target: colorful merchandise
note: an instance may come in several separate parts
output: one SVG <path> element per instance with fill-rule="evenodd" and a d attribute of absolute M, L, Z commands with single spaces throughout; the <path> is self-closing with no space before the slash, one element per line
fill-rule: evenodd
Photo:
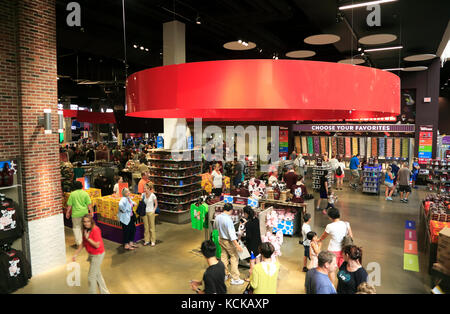
<path fill-rule="evenodd" d="M 379 138 L 379 146 L 378 155 L 380 158 L 384 158 L 386 156 L 385 151 L 385 138 Z"/>
<path fill-rule="evenodd" d="M 321 151 L 322 153 L 326 153 L 328 151 L 326 143 L 326 138 L 324 137 L 320 137 L 320 141 Z"/>
<path fill-rule="evenodd" d="M 207 214 L 208 210 L 208 205 L 204 204 L 200 204 L 198 207 L 195 203 L 192 203 L 190 208 L 191 216 L 191 220 L 192 228 L 198 230 L 203 230 L 205 222 L 205 218 Z"/>
<path fill-rule="evenodd" d="M 345 156 L 346 158 L 350 158 L 352 157 L 351 144 L 351 138 L 347 137 L 345 139 Z"/>
<path fill-rule="evenodd" d="M 359 137 L 359 151 L 361 156 L 364 157 L 366 156 L 365 139 L 361 137 L 360 139 Z"/>
<path fill-rule="evenodd" d="M 340 138 L 336 139 L 338 140 L 338 153 L 340 156 L 344 156 L 345 152 L 345 149 L 344 138 Z"/>
<path fill-rule="evenodd" d="M 408 158 L 409 148 L 409 139 L 405 138 L 403 139 L 402 140 L 402 152 L 401 157 L 406 159 Z"/>
<path fill-rule="evenodd" d="M 303 136 L 302 138 L 301 136 L 301 146 L 302 148 L 301 153 L 304 155 L 308 154 L 308 143 L 307 138 Z"/>
<path fill-rule="evenodd" d="M 372 153 L 372 139 L 373 138 L 369 137 L 367 139 L 367 158 L 371 158 L 369 157 L 373 156 Z"/>
<path fill-rule="evenodd" d="M 354 137 L 352 139 L 352 156 L 357 155 L 358 153 L 358 138 Z"/>
<path fill-rule="evenodd" d="M 371 155 L 375 157 L 376 156 L 380 157 L 378 155 L 378 145 L 377 138 L 372 138 L 372 145 L 371 143 L 372 149 L 372 153 Z"/>
<path fill-rule="evenodd" d="M 332 155 L 337 156 L 338 152 L 337 145 L 337 141 L 336 137 L 332 137 L 331 140 L 332 151 Z"/>
<path fill-rule="evenodd" d="M 393 156 L 393 140 L 392 138 L 388 138 L 386 142 L 387 143 L 386 146 L 386 158 L 392 158 Z"/>
<path fill-rule="evenodd" d="M 320 142 L 319 137 L 314 137 L 314 154 L 320 154 Z"/>
<path fill-rule="evenodd" d="M 394 143 L 394 157 L 396 158 L 400 158 L 401 156 L 401 139 L 399 138 L 395 138 Z"/>
<path fill-rule="evenodd" d="M 308 153 L 309 155 L 313 155 L 314 153 L 314 149 L 313 138 L 311 137 L 307 137 L 308 145 Z"/>

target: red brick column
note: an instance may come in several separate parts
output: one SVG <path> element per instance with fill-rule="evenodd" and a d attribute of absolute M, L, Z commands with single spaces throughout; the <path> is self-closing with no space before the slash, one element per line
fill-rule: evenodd
<path fill-rule="evenodd" d="M 61 186 L 59 164 L 59 158 L 57 108 L 56 27 L 55 0 L 0 0 L 0 109 L 8 114 L 0 116 L 0 159 L 21 157 L 22 163 L 24 202 L 29 230 L 28 234 L 33 274 L 44 271 L 65 262 L 65 250 L 61 198 Z M 44 134 L 43 128 L 38 125 L 38 118 L 43 116 L 44 109 L 51 109 L 53 134 Z"/>

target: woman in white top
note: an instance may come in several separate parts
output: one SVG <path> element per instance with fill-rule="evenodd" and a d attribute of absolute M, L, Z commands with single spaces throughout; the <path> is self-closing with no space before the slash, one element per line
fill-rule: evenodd
<path fill-rule="evenodd" d="M 338 190 L 342 190 L 343 182 L 343 180 L 345 176 L 344 169 L 345 169 L 345 165 L 342 161 L 342 159 L 340 156 L 337 161 L 336 168 L 334 168 L 334 171 L 336 179 L 336 189 Z M 339 171 L 338 172 L 338 167 L 341 170 Z M 339 174 L 340 172 L 340 176 Z"/>
<path fill-rule="evenodd" d="M 343 249 L 342 244 L 344 237 L 348 234 L 353 238 L 352 231 L 348 222 L 347 223 L 340 220 L 340 211 L 336 208 L 330 208 L 328 211 L 328 215 L 332 222 L 326 226 L 326 229 L 318 241 L 321 242 L 330 235 L 331 238 L 328 246 L 328 250 L 336 255 L 336 262 L 339 268 L 344 261 L 342 250 Z M 335 274 L 332 274 L 333 276 L 330 275 L 330 279 L 333 278 L 332 281 L 336 278 Z"/>
<path fill-rule="evenodd" d="M 220 196 L 222 193 L 223 181 L 223 177 L 220 171 L 220 165 L 218 162 L 215 166 L 215 167 L 211 174 L 211 183 L 213 187 L 212 192 L 213 193 L 217 196 Z"/>
<path fill-rule="evenodd" d="M 268 185 L 271 186 L 278 181 L 278 171 L 273 171 L 271 175 L 268 180 Z"/>
<path fill-rule="evenodd" d="M 142 199 L 146 205 L 146 214 L 143 218 L 144 222 L 144 246 L 148 246 L 151 239 L 151 247 L 155 246 L 156 241 L 155 222 L 155 212 L 158 205 L 157 198 L 154 192 L 154 187 L 150 184 L 146 184 L 144 188 L 144 192 L 142 195 Z"/>
<path fill-rule="evenodd" d="M 120 176 L 119 175 L 117 182 L 114 186 L 113 191 L 113 193 L 119 195 L 119 184 L 123 183 L 123 178 Z"/>

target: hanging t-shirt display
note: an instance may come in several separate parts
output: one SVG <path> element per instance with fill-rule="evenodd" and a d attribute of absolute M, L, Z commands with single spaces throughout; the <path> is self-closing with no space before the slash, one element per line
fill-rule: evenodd
<path fill-rule="evenodd" d="M 332 155 L 337 156 L 338 152 L 337 147 L 337 139 L 334 137 L 332 137 L 331 140 L 332 151 Z"/>
<path fill-rule="evenodd" d="M 304 155 L 308 154 L 308 149 L 307 138 L 305 137 L 301 137 L 302 154 Z"/>
<path fill-rule="evenodd" d="M 366 140 L 362 137 L 360 138 L 359 139 L 359 151 L 361 156 L 364 157 L 366 156 L 365 141 Z"/>
<path fill-rule="evenodd" d="M 320 144 L 319 137 L 314 137 L 314 154 L 320 154 Z"/>
<path fill-rule="evenodd" d="M 309 155 L 313 155 L 314 154 L 314 150 L 313 139 L 312 137 L 307 137 L 308 145 L 308 153 Z"/>
<path fill-rule="evenodd" d="M 386 146 L 386 158 L 392 158 L 393 156 L 393 142 L 392 138 L 388 138 L 386 142 L 387 143 Z"/>
<path fill-rule="evenodd" d="M 345 139 L 345 157 L 350 158 L 352 156 L 351 145 L 351 138 L 347 137 Z"/>
<path fill-rule="evenodd" d="M 5 294 L 13 292 L 27 285 L 28 281 L 31 277 L 31 267 L 29 263 L 21 251 L 17 251 L 13 249 L 7 252 L 0 250 L 0 294 Z"/>
<path fill-rule="evenodd" d="M 10 244 L 22 236 L 23 232 L 23 219 L 22 210 L 18 208 L 16 204 L 13 200 L 7 198 L 2 202 L 0 202 L 0 244 Z"/>
<path fill-rule="evenodd" d="M 291 201 L 294 203 L 302 203 L 304 202 L 304 198 L 307 192 L 306 187 L 305 185 L 296 185 L 296 184 L 291 187 L 291 193 L 293 196 Z"/>
<path fill-rule="evenodd" d="M 194 202 L 190 207 L 192 228 L 198 230 L 203 230 L 204 227 L 205 217 L 208 210 L 207 204 L 205 207 L 205 204 L 200 204 L 198 207 Z"/>
<path fill-rule="evenodd" d="M 372 153 L 371 155 L 375 157 L 376 156 L 378 156 L 378 147 L 377 138 L 372 138 L 372 145 L 371 143 L 372 149 Z"/>
<path fill-rule="evenodd" d="M 345 152 L 344 138 L 338 138 L 338 153 L 340 156 L 344 156 Z"/>
<path fill-rule="evenodd" d="M 379 145 L 378 154 L 380 158 L 384 158 L 386 156 L 385 151 L 385 138 L 379 138 Z"/>
<path fill-rule="evenodd" d="M 372 156 L 371 152 L 372 154 L 371 148 L 372 150 L 372 139 L 373 138 L 369 137 L 367 139 L 367 158 L 371 157 Z"/>
<path fill-rule="evenodd" d="M 407 159 L 408 157 L 409 145 L 409 139 L 405 138 L 403 139 L 402 140 L 402 158 L 403 158 Z"/>
<path fill-rule="evenodd" d="M 394 143 L 394 153 L 396 158 L 400 158 L 401 156 L 401 139 L 399 138 L 395 138 Z"/>

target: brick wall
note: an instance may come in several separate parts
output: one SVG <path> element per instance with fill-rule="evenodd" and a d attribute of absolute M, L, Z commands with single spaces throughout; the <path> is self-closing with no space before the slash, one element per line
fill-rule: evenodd
<path fill-rule="evenodd" d="M 65 246 L 59 241 L 57 246 L 52 245 L 52 239 L 59 239 L 64 235 L 62 226 L 63 222 L 61 201 L 62 197 L 59 164 L 59 157 L 57 109 L 56 15 L 55 0 L 0 0 L 0 111 L 0 160 L 18 157 L 22 158 L 22 178 L 26 218 L 29 223 L 29 236 L 39 234 L 46 227 L 47 241 L 33 237 L 29 238 L 31 253 L 43 250 L 45 254 L 32 256 L 33 274 L 46 270 L 53 265 L 48 259 L 60 261 L 65 260 Z M 53 134 L 46 136 L 42 127 L 38 126 L 38 118 L 43 115 L 44 109 L 51 109 Z M 49 224 L 31 223 L 44 218 Z"/>

